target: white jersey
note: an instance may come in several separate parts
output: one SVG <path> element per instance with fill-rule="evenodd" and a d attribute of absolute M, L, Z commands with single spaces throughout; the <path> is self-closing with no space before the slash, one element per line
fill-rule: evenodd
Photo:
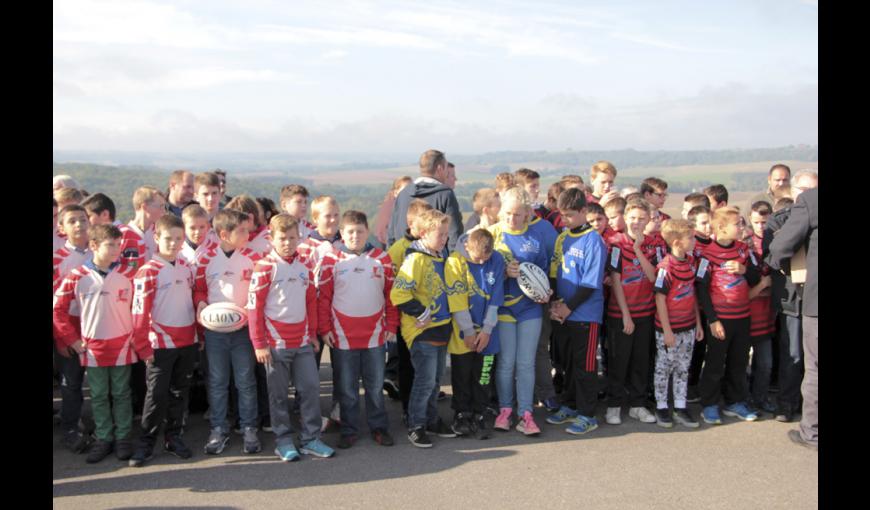
<path fill-rule="evenodd" d="M 240 307 L 245 307 L 248 301 L 248 293 L 255 263 L 262 257 L 247 248 L 240 250 L 235 250 L 229 258 L 219 246 L 213 246 L 199 259 L 196 268 L 194 299 L 194 306 L 197 307 L 201 301 L 210 304 L 221 302 L 230 302 Z"/>

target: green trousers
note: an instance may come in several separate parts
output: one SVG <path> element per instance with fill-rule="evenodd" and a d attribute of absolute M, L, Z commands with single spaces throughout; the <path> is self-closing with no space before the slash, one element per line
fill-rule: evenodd
<path fill-rule="evenodd" d="M 90 391 L 92 412 L 96 427 L 95 433 L 98 439 L 109 442 L 115 439 L 129 439 L 132 427 L 132 409 L 130 383 L 131 365 L 123 366 L 99 367 L 87 367 L 86 372 Z"/>

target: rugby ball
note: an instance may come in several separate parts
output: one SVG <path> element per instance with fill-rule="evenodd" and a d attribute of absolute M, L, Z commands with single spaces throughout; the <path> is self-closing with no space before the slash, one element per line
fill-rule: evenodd
<path fill-rule="evenodd" d="M 200 323 L 206 328 L 215 332 L 227 333 L 236 331 L 244 327 L 247 323 L 248 318 L 246 310 L 230 302 L 221 302 L 208 305 L 200 313 Z"/>
<path fill-rule="evenodd" d="M 549 280 L 546 274 L 541 268 L 534 264 L 529 262 L 523 262 L 519 264 L 519 274 L 517 281 L 522 292 L 531 299 L 535 301 L 547 300 L 550 288 Z"/>

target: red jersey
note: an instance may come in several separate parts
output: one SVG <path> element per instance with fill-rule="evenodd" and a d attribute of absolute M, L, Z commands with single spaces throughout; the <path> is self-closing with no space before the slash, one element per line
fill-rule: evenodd
<path fill-rule="evenodd" d="M 647 236 L 649 247 L 644 246 L 644 253 L 648 248 L 654 253 L 655 258 L 649 261 L 654 265 L 656 265 L 665 259 L 669 252 L 669 249 L 667 244 L 661 235 L 661 231 L 657 231 Z"/>
<path fill-rule="evenodd" d="M 750 316 L 751 320 L 750 333 L 752 337 L 772 335 L 775 331 L 775 313 L 772 308 L 771 303 L 771 295 L 770 286 L 750 301 Z M 754 263 L 758 268 L 761 276 L 769 276 L 771 271 L 769 265 L 764 262 L 762 255 L 762 238 L 753 234 L 750 255 Z"/>
<path fill-rule="evenodd" d="M 257 262 L 250 287 L 247 306 L 249 317 L 250 338 L 255 348 L 295 349 L 309 344 L 317 329 L 317 296 L 312 272 L 296 253 L 288 260 L 281 257 L 274 250 L 265 257 Z"/>
<path fill-rule="evenodd" d="M 672 331 L 676 333 L 690 330 L 696 326 L 697 313 L 697 304 L 695 290 L 695 270 L 694 261 L 691 255 L 687 255 L 685 260 L 679 260 L 670 253 L 657 266 L 657 275 L 654 287 L 655 292 L 666 295 L 666 307 L 669 321 Z M 662 332 L 662 326 L 658 314 L 656 314 L 655 321 L 656 330 Z"/>
<path fill-rule="evenodd" d="M 695 233 L 695 237 L 696 243 L 693 252 L 693 257 L 696 263 L 696 269 L 698 263 L 703 255 L 704 250 L 712 243 L 712 239 L 702 237 Z"/>
<path fill-rule="evenodd" d="M 626 301 L 632 318 L 638 318 L 651 316 L 655 314 L 655 307 L 653 289 L 653 283 L 649 280 L 644 272 L 639 260 L 635 256 L 633 245 L 634 241 L 626 234 L 622 233 L 612 237 L 607 266 L 613 278 L 613 273 L 619 274 Z M 608 304 L 607 316 L 614 318 L 623 318 L 616 298 L 611 298 Z M 645 257 L 654 265 L 655 252 L 646 235 L 641 249 Z"/>
<path fill-rule="evenodd" d="M 140 268 L 145 264 L 147 248 L 143 237 L 138 228 L 134 229 L 128 224 L 116 224 L 122 234 L 121 245 L 121 253 L 119 261 L 125 266 L 131 268 L 134 272 Z"/>
<path fill-rule="evenodd" d="M 399 312 L 390 299 L 394 275 L 392 262 L 388 254 L 377 248 L 371 248 L 359 255 L 342 251 L 327 254 L 322 264 L 318 303 L 318 332 L 322 335 L 332 331 L 336 341 L 336 347 L 343 350 L 373 348 L 384 344 L 386 332 L 395 333 L 399 323 Z"/>
<path fill-rule="evenodd" d="M 750 317 L 749 294 L 749 284 L 744 275 L 728 273 L 723 267 L 726 261 L 734 260 L 745 266 L 753 265 L 749 248 L 746 244 L 735 240 L 731 245 L 726 247 L 716 242 L 711 242 L 704 251 L 701 259 L 698 264 L 697 278 L 707 282 L 714 312 L 719 319 L 737 319 Z"/>
<path fill-rule="evenodd" d="M 263 226 L 249 233 L 249 242 L 245 247 L 263 256 L 269 254 L 272 250 L 270 230 Z"/>
<path fill-rule="evenodd" d="M 585 196 L 587 204 L 590 203 L 596 203 L 596 204 L 600 202 L 600 198 L 595 196 L 590 193 L 587 192 Z"/>
<path fill-rule="evenodd" d="M 186 261 L 179 257 L 173 264 L 156 255 L 136 273 L 134 280 L 134 293 L 132 310 L 135 342 L 149 342 L 153 349 L 168 349 L 188 346 L 196 343 L 195 330 L 195 314 L 193 303 L 194 270 Z"/>

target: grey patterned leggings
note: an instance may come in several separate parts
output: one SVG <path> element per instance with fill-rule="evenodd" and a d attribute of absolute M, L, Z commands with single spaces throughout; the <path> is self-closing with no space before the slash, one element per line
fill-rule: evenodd
<path fill-rule="evenodd" d="M 691 363 L 693 347 L 695 340 L 695 332 L 694 328 L 688 331 L 675 333 L 676 345 L 666 349 L 664 343 L 664 333 L 655 331 L 656 349 L 657 347 L 654 376 L 654 389 L 657 408 L 665 410 L 668 406 L 668 384 L 673 374 L 674 408 L 686 408 L 687 385 L 689 368 Z"/>

